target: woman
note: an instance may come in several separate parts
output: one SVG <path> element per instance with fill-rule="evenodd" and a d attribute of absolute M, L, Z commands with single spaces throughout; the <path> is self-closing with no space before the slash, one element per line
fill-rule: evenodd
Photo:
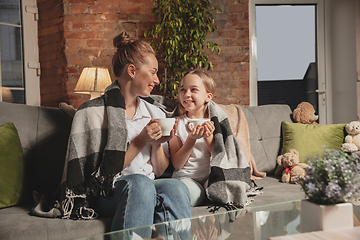
<path fill-rule="evenodd" d="M 93 218 L 98 214 L 102 216 L 114 216 L 111 231 L 137 227 L 172 220 L 191 217 L 190 199 L 187 187 L 180 181 L 176 179 L 155 179 L 165 171 L 169 164 L 169 160 L 166 156 L 162 146 L 175 134 L 177 123 L 175 124 L 170 137 L 162 137 L 161 128 L 154 119 L 167 117 L 163 111 L 140 97 L 149 97 L 152 90 L 159 82 L 157 75 L 158 65 L 154 50 L 148 43 L 140 40 L 133 41 L 128 34 L 124 32 L 114 38 L 114 45 L 117 49 L 112 62 L 114 74 L 118 78 L 105 91 L 104 96 L 84 103 L 76 112 L 69 141 L 69 148 L 67 156 L 67 164 L 64 172 L 63 183 L 66 195 L 62 205 L 63 217 L 68 218 Z M 142 232 L 136 232 L 143 237 L 150 237 L 151 229 L 147 228 Z M 87 200 L 90 200 L 90 208 Z"/>

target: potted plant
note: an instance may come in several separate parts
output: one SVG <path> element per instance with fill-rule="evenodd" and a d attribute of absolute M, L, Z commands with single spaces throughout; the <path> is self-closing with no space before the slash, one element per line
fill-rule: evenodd
<path fill-rule="evenodd" d="M 301 224 L 303 232 L 349 227 L 353 227 L 353 207 L 350 201 L 351 197 L 359 190 L 360 178 L 360 159 L 358 155 L 352 153 L 348 153 L 341 150 L 328 149 L 324 151 L 323 155 L 319 156 L 313 156 L 308 159 L 309 166 L 306 170 L 306 176 L 298 181 L 302 189 L 305 193 L 306 199 L 301 201 Z"/>
<path fill-rule="evenodd" d="M 151 36 L 156 38 L 150 42 L 159 55 L 158 58 L 160 63 L 164 69 L 164 77 L 161 82 L 160 87 L 166 97 L 172 98 L 177 95 L 178 83 L 187 71 L 199 68 L 206 68 L 209 70 L 213 70 L 213 65 L 208 59 L 208 52 L 220 54 L 220 47 L 215 43 L 207 41 L 206 37 L 211 33 L 214 33 L 217 29 L 213 12 L 220 12 L 219 8 L 211 6 L 209 0 L 154 0 L 155 7 L 152 11 L 154 15 L 156 23 L 152 28 L 144 33 L 145 37 Z M 204 48 L 210 49 L 206 52 Z"/>

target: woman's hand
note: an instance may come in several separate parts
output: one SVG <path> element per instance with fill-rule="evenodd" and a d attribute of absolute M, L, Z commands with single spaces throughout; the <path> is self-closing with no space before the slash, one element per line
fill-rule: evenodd
<path fill-rule="evenodd" d="M 151 142 L 151 144 L 160 144 L 169 140 L 174 136 L 177 130 L 178 126 L 178 119 L 175 120 L 175 123 L 172 130 L 171 131 L 170 136 L 162 136 L 162 131 L 160 126 L 157 122 L 159 121 L 153 119 L 149 121 L 149 122 L 144 128 L 141 132 L 138 137 L 142 139 L 147 142 Z"/>
<path fill-rule="evenodd" d="M 162 137 L 162 133 L 161 128 L 157 123 L 157 120 L 151 119 L 149 122 L 143 129 L 140 133 L 138 137 L 139 137 L 145 141 L 147 142 L 150 141 L 155 140 L 155 141 L 161 138 Z"/>
<path fill-rule="evenodd" d="M 155 141 L 161 138 L 162 134 L 160 126 L 157 124 L 156 120 L 150 120 L 148 124 L 143 128 L 139 135 L 134 138 L 131 142 L 129 147 L 125 155 L 124 168 L 128 166 L 138 154 L 147 144 Z M 157 145 L 160 146 L 160 144 Z"/>
<path fill-rule="evenodd" d="M 157 144 L 169 141 L 170 139 L 174 137 L 178 127 L 178 120 L 176 117 L 175 121 L 175 125 L 174 123 L 173 128 L 170 133 L 170 136 L 164 136 L 160 135 L 162 136 L 158 139 L 154 141 L 154 143 L 158 143 Z"/>
<path fill-rule="evenodd" d="M 153 133 L 154 138 L 151 143 L 152 144 L 151 157 L 151 161 L 154 171 L 154 172 L 157 177 L 162 175 L 165 171 L 169 164 L 169 160 L 164 153 L 161 143 L 165 142 L 169 140 L 174 136 L 178 126 L 178 120 L 176 119 L 172 130 L 171 131 L 170 136 L 162 136 L 162 132 L 161 131 L 160 138 L 157 133 Z M 156 131 L 156 127 L 152 130 Z M 152 132 L 150 129 L 149 127 L 149 131 Z"/>

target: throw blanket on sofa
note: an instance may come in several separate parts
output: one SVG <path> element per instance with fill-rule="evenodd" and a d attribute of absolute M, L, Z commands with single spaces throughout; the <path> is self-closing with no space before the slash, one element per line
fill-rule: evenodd
<path fill-rule="evenodd" d="M 90 196 L 97 196 L 101 195 L 107 197 L 111 192 L 113 186 L 113 182 L 123 169 L 124 158 L 129 142 L 126 124 L 125 101 L 116 80 L 105 91 L 103 96 L 86 102 L 80 106 L 74 117 L 68 144 L 68 149 L 62 182 L 63 195 L 60 204 L 60 208 L 64 218 L 68 218 L 79 219 L 77 218 L 90 219 L 97 216 L 92 209 L 88 207 L 87 198 Z"/>
<path fill-rule="evenodd" d="M 125 154 L 130 143 L 128 137 L 126 122 L 125 101 L 116 80 L 105 91 L 103 96 L 86 102 L 80 106 L 74 117 L 68 145 L 68 149 L 61 186 L 62 194 L 61 201 L 57 204 L 56 208 L 60 209 L 63 218 L 80 219 L 91 219 L 97 216 L 95 212 L 89 205 L 87 200 L 91 196 L 97 196 L 101 195 L 106 198 L 112 191 L 114 182 L 120 174 L 123 169 L 124 159 Z M 172 116 L 173 112 L 176 108 L 176 102 L 156 95 L 146 98 L 147 101 L 161 108 L 168 116 Z"/>
<path fill-rule="evenodd" d="M 248 198 L 248 194 L 253 194 L 256 192 L 251 181 L 251 169 L 238 141 L 232 132 L 227 116 L 221 107 L 212 101 L 210 101 L 208 106 L 209 110 L 209 115 L 215 126 L 214 137 L 215 140 L 211 156 L 209 182 L 206 191 L 207 197 L 214 203 L 221 206 L 229 205 L 237 207 L 243 207 L 249 203 Z"/>
<path fill-rule="evenodd" d="M 210 118 L 214 123 L 215 127 L 214 136 L 215 140 L 210 161 L 210 172 L 208 184 L 206 191 L 207 196 L 216 206 L 235 207 L 243 207 L 251 201 L 248 197 L 256 195 L 261 193 L 261 188 L 257 188 L 253 181 L 251 181 L 251 169 L 249 163 L 251 159 L 247 159 L 238 140 L 233 133 L 227 116 L 223 109 L 219 105 L 211 100 L 208 105 Z M 160 96 L 153 96 L 147 100 L 165 111 L 169 117 L 177 115 L 175 104 L 168 99 L 165 99 Z M 246 139 L 242 142 L 249 142 L 243 146 L 248 148 L 249 156 L 251 156 L 248 129 L 244 134 Z M 242 129 L 247 128 L 247 124 L 246 119 L 241 109 L 238 110 L 242 115 L 241 121 Z"/>
<path fill-rule="evenodd" d="M 249 129 L 247 120 L 243 111 L 240 105 L 236 104 L 228 104 L 224 105 L 222 104 L 218 104 L 225 112 L 227 116 L 233 133 L 239 142 L 242 149 L 251 169 L 251 179 L 257 179 L 262 178 L 266 176 L 266 172 L 258 172 L 255 160 L 251 152 L 250 142 Z"/>
<path fill-rule="evenodd" d="M 124 157 L 129 143 L 125 118 L 125 102 L 116 81 L 105 90 L 105 94 L 101 97 L 84 103 L 77 111 L 75 115 L 69 139 L 68 148 L 62 183 L 63 195 L 56 208 L 60 209 L 63 218 L 81 219 L 91 219 L 96 217 L 96 213 L 89 206 L 87 200 L 89 196 L 107 196 L 111 193 L 113 182 L 119 175 L 123 168 Z M 229 122 L 225 113 L 218 105 L 211 101 L 208 106 L 211 119 L 215 124 L 214 137 L 215 141 L 211 159 L 211 169 L 208 187 L 206 191 L 208 197 L 215 205 L 227 207 L 231 206 L 242 207 L 249 203 L 248 195 L 255 193 L 250 177 L 250 168 L 239 143 L 231 130 Z M 153 95 L 144 99 L 160 108 L 170 117 L 176 115 L 177 100 L 170 100 L 161 96 Z M 46 214 L 32 210 L 37 215 L 46 216 Z"/>

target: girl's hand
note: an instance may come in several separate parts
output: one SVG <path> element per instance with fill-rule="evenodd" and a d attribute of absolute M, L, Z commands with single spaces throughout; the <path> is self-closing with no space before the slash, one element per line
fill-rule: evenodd
<path fill-rule="evenodd" d="M 214 122 L 212 121 L 207 121 L 203 123 L 204 129 L 205 127 L 204 138 L 206 138 L 212 135 L 215 129 Z"/>
<path fill-rule="evenodd" d="M 193 139 L 198 139 L 202 137 L 203 137 L 205 130 L 204 126 L 202 125 L 195 126 L 191 131 L 189 128 L 189 121 L 185 126 L 188 133 L 188 137 L 192 138 Z"/>

